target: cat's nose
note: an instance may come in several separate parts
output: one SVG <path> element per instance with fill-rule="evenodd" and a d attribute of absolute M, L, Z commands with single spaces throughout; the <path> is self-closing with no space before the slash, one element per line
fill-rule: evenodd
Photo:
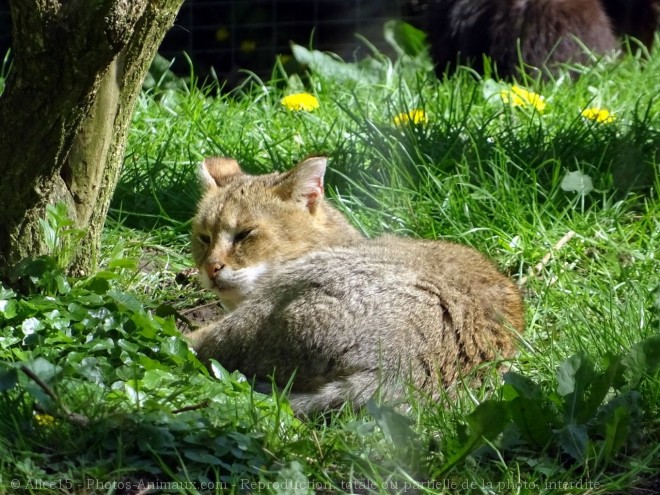
<path fill-rule="evenodd" d="M 211 280 L 215 280 L 215 279 L 219 272 L 223 269 L 225 265 L 221 263 L 217 262 L 209 262 L 211 263 L 206 263 L 205 268 L 206 272 L 208 276 Z"/>

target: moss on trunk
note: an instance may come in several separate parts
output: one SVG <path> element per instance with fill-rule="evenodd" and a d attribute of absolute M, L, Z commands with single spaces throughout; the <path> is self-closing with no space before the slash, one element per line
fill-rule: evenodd
<path fill-rule="evenodd" d="M 12 18 L 14 65 L 0 101 L 0 175 L 0 279 L 7 280 L 10 268 L 21 260 L 45 254 L 39 223 L 46 205 L 62 201 L 68 205 L 77 227 L 87 232 L 70 268 L 78 272 L 89 272 L 96 267 L 101 231 L 121 169 L 127 132 L 135 101 L 147 70 L 164 35 L 172 24 L 183 0 L 76 0 L 65 2 L 54 0 L 11 0 L 10 5 Z"/>

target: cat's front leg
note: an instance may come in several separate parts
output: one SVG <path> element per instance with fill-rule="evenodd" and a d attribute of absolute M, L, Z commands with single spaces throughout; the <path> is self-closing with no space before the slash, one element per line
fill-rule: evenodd
<path fill-rule="evenodd" d="M 190 333 L 184 335 L 184 337 L 189 344 L 198 355 L 200 350 L 205 344 L 207 344 L 212 335 L 218 328 L 218 322 L 213 322 L 215 323 L 208 324 Z"/>

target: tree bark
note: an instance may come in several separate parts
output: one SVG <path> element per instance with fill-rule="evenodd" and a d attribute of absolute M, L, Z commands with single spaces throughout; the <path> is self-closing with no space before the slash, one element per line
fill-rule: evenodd
<path fill-rule="evenodd" d="M 78 272 L 88 272 L 96 268 L 101 232 L 122 164 L 127 132 L 135 102 L 148 67 L 163 37 L 173 22 L 183 0 L 10 0 L 13 29 L 13 66 L 0 102 L 0 279 L 7 281 L 11 267 L 23 259 L 47 254 L 41 235 L 39 220 L 43 218 L 46 205 L 62 201 L 66 203 L 77 227 L 87 232 L 71 261 L 71 268 Z"/>

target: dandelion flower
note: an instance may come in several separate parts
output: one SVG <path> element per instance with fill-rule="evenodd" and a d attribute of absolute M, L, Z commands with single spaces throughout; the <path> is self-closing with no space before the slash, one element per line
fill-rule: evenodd
<path fill-rule="evenodd" d="M 525 89 L 519 86 L 512 86 L 511 90 L 507 89 L 500 91 L 500 97 L 505 104 L 509 104 L 514 107 L 532 107 L 541 114 L 545 110 L 546 106 L 543 96 Z"/>
<path fill-rule="evenodd" d="M 56 420 L 52 415 L 46 414 L 36 413 L 34 416 L 35 420 L 39 426 L 43 427 L 47 427 L 51 426 L 55 424 Z"/>
<path fill-rule="evenodd" d="M 310 112 L 319 107 L 319 102 L 315 96 L 309 93 L 298 93 L 286 96 L 279 101 L 288 111 L 303 111 Z"/>
<path fill-rule="evenodd" d="M 602 108 L 592 107 L 584 109 L 581 113 L 582 116 L 587 119 L 599 123 L 612 123 L 617 118 L 609 110 Z"/>
<path fill-rule="evenodd" d="M 424 111 L 420 109 L 414 109 L 408 112 L 397 114 L 393 119 L 394 126 L 401 127 L 410 123 L 417 125 L 422 124 L 428 123 L 428 119 Z"/>
<path fill-rule="evenodd" d="M 228 29 L 225 26 L 221 27 L 216 31 L 215 36 L 217 41 L 222 42 L 228 40 L 230 37 L 230 33 Z"/>
<path fill-rule="evenodd" d="M 256 48 L 257 44 L 254 40 L 243 40 L 240 45 L 239 49 L 240 51 L 245 53 L 249 53 L 253 52 Z"/>

